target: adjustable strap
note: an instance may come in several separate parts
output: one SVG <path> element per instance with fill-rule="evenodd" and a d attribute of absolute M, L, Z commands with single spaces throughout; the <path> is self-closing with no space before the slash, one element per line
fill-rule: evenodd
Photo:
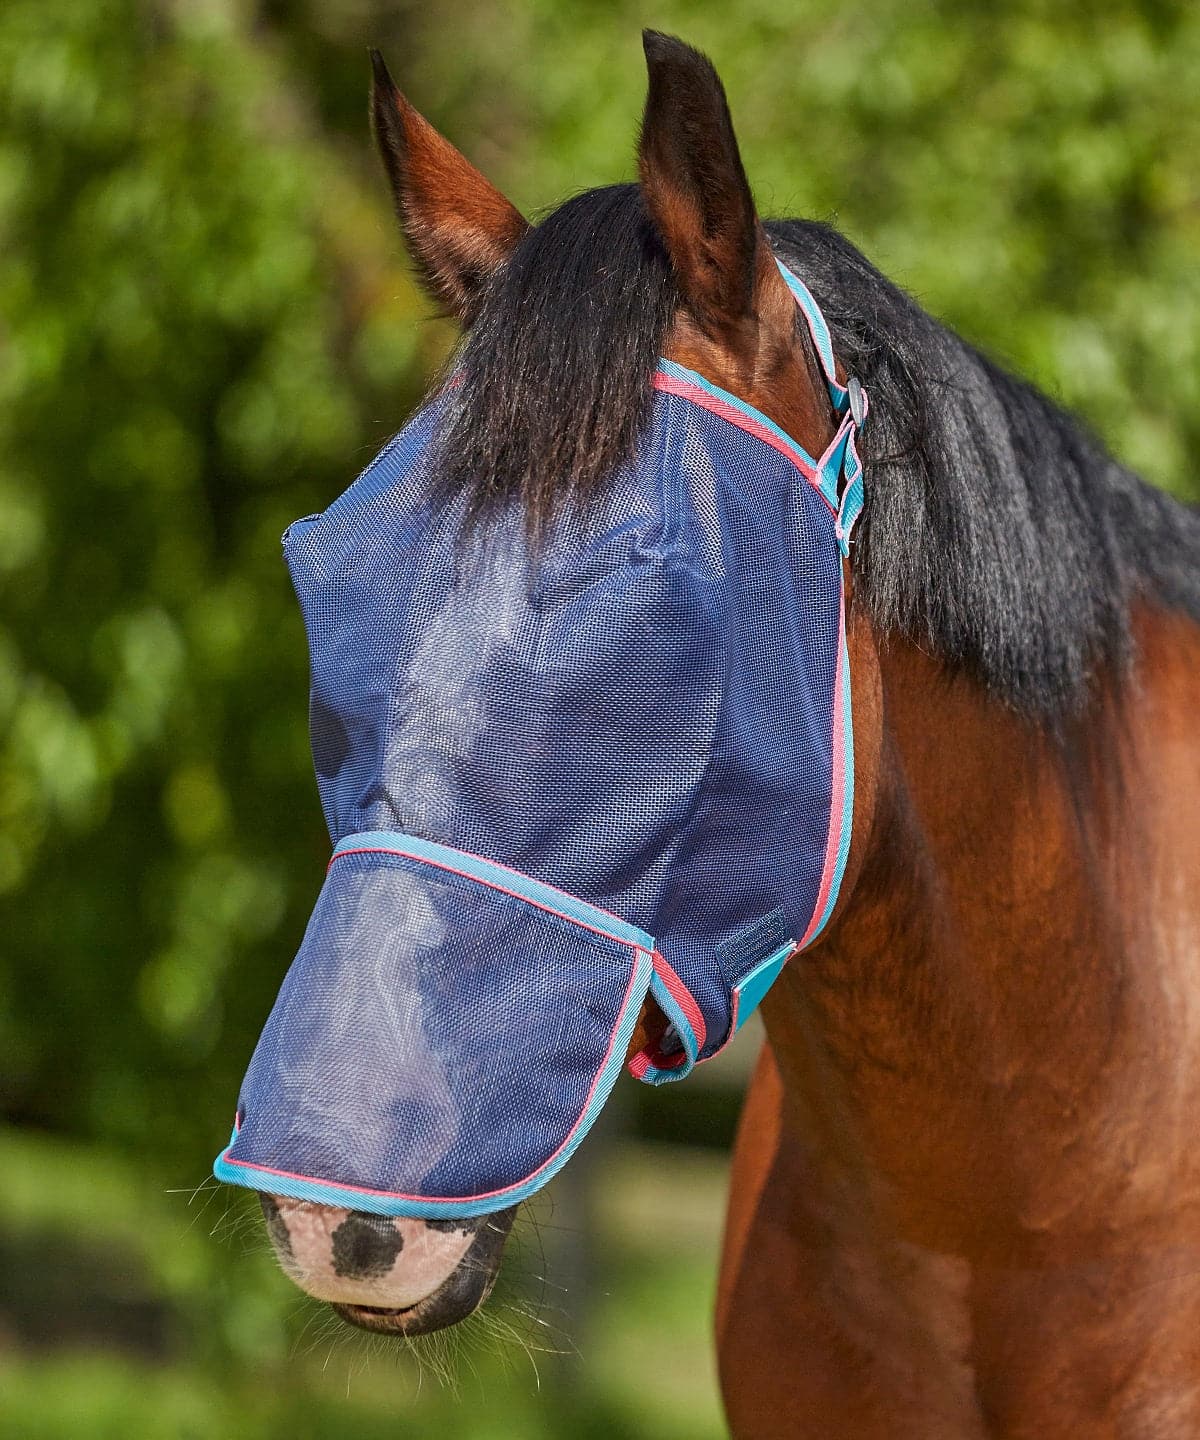
<path fill-rule="evenodd" d="M 835 535 L 843 555 L 848 556 L 853 528 L 863 508 L 864 497 L 863 466 L 857 450 L 857 436 L 866 417 L 868 404 L 866 393 L 852 376 L 849 383 L 860 399 L 860 419 L 850 410 L 844 415 L 837 433 L 819 464 L 821 488 L 838 497 Z"/>
<path fill-rule="evenodd" d="M 857 449 L 857 437 L 866 420 L 869 408 L 868 395 L 856 377 L 849 377 L 845 385 L 838 380 L 831 333 L 820 307 L 805 283 L 777 258 L 777 266 L 805 318 L 827 385 L 834 413 L 842 417 L 839 429 L 818 464 L 818 478 L 822 490 L 837 507 L 836 536 L 843 555 L 848 555 L 852 530 L 863 508 L 863 468 Z"/>

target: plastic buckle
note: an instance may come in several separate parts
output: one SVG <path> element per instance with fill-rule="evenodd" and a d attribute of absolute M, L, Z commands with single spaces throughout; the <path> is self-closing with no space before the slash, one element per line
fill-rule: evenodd
<path fill-rule="evenodd" d="M 851 375 L 846 383 L 850 412 L 856 428 L 861 429 L 865 419 L 866 409 L 863 389 L 857 377 Z"/>

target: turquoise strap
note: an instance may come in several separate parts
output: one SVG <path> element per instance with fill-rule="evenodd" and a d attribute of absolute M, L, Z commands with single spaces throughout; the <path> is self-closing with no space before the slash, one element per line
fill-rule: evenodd
<path fill-rule="evenodd" d="M 863 467 L 857 451 L 857 437 L 865 422 L 869 408 L 868 395 L 856 378 L 851 377 L 845 386 L 838 380 L 831 333 L 820 307 L 805 283 L 777 258 L 775 263 L 805 317 L 826 382 L 835 413 L 842 417 L 838 431 L 818 465 L 818 484 L 837 512 L 836 534 L 842 554 L 848 556 L 852 530 L 863 508 Z"/>
<path fill-rule="evenodd" d="M 828 387 L 835 412 L 841 414 L 848 402 L 848 389 L 838 381 L 830 331 L 821 309 L 805 284 L 780 261 L 776 259 L 777 266 L 805 317 Z"/>

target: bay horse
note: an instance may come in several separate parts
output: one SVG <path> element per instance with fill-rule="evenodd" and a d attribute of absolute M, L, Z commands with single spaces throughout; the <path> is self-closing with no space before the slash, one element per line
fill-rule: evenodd
<path fill-rule="evenodd" d="M 478 525 L 514 498 L 536 527 L 599 498 L 614 467 L 636 443 L 660 355 L 750 405 L 816 456 L 836 431 L 817 357 L 775 260 L 803 279 L 828 317 L 840 376 L 857 375 L 872 399 L 861 442 L 867 504 L 844 572 L 855 778 L 850 848 L 838 904 L 818 942 L 790 962 L 762 1004 L 767 1040 L 749 1089 L 734 1152 L 716 1317 L 721 1387 L 733 1435 L 841 1440 L 1180 1440 L 1200 1434 L 1200 820 L 1195 800 L 1200 780 L 1200 521 L 1114 461 L 1074 418 L 938 324 L 827 225 L 757 218 L 720 81 L 707 60 L 682 42 L 647 31 L 648 94 L 638 150 L 639 182 L 582 193 L 533 227 L 400 94 L 376 56 L 373 119 L 404 235 L 429 293 L 462 322 L 460 443 L 446 483 L 467 490 Z M 483 1301 L 497 1270 L 512 1210 L 481 1220 L 397 1219 L 264 1194 L 268 1228 L 285 1267 L 304 1288 L 368 1329 L 409 1335 L 457 1322 Z M 631 1053 L 657 1024 L 649 1002 Z"/>

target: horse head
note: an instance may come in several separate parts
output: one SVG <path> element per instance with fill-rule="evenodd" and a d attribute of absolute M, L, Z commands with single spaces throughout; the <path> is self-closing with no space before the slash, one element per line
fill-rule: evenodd
<path fill-rule="evenodd" d="M 867 400 L 836 364 L 825 318 L 801 279 L 782 268 L 754 208 L 721 83 L 708 60 L 679 41 L 647 31 L 649 86 L 638 151 L 638 183 L 585 193 L 533 226 L 402 96 L 376 54 L 372 118 L 403 231 L 428 293 L 462 323 L 465 335 L 448 380 L 341 500 L 290 529 L 284 546 L 313 642 L 313 751 L 335 850 L 325 890 L 246 1077 L 234 1140 L 216 1165 L 221 1178 L 258 1189 L 272 1242 L 288 1276 L 353 1324 L 411 1335 L 459 1322 L 488 1296 L 517 1206 L 569 1159 L 624 1066 L 649 1084 L 680 1079 L 731 1039 L 794 952 L 820 935 L 853 873 L 849 670 L 860 637 L 846 623 L 849 534 L 861 505 L 862 469 L 855 446 Z M 857 735 L 859 793 L 870 793 L 873 747 Z"/>

